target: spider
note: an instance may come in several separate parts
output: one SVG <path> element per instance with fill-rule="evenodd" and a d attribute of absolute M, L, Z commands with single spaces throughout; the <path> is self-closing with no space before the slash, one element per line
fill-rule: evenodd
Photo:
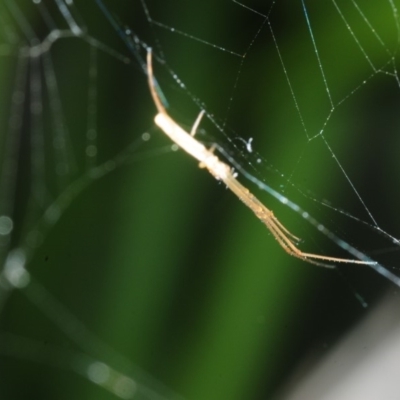
<path fill-rule="evenodd" d="M 152 51 L 150 47 L 147 51 L 147 69 L 148 81 L 150 92 L 158 112 L 154 119 L 157 126 L 176 144 L 186 152 L 199 161 L 200 167 L 206 169 L 218 180 L 223 182 L 256 216 L 267 227 L 284 251 L 290 255 L 316 265 L 330 268 L 334 267 L 319 261 L 338 263 L 365 264 L 367 265 L 376 264 L 375 262 L 333 257 L 325 255 L 303 252 L 297 246 L 300 239 L 294 235 L 274 216 L 273 212 L 262 203 L 244 186 L 237 180 L 231 167 L 227 164 L 219 159 L 214 153 L 215 148 L 206 149 L 206 146 L 195 139 L 195 133 L 205 112 L 202 110 L 196 120 L 190 132 L 187 132 L 176 123 L 168 114 L 156 90 L 152 64 Z"/>

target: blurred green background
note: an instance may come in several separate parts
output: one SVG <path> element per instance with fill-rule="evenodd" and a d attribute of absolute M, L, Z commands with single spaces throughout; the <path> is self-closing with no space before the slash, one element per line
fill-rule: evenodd
<path fill-rule="evenodd" d="M 169 141 L 153 126 L 154 109 L 140 65 L 94 1 L 75 1 L 73 16 L 86 23 L 88 34 L 131 60 L 127 64 L 78 37 L 57 40 L 49 52 L 54 66 L 62 107 L 62 118 L 71 136 L 68 153 L 76 163 L 69 179 L 86 187 L 65 200 L 67 206 L 27 263 L 32 282 L 20 291 L 7 292 L 0 323 L 2 333 L 0 386 L 5 399 L 21 399 L 31 395 L 45 399 L 109 399 L 129 394 L 129 385 L 120 393 L 116 388 L 121 375 L 104 379 L 90 375 L 90 366 L 100 361 L 138 382 L 137 399 L 179 398 L 198 400 L 270 399 L 281 389 L 300 361 L 308 355 L 319 358 L 366 313 L 354 295 L 359 293 L 372 305 L 390 285 L 365 267 L 343 266 L 341 275 L 288 257 L 258 220 L 237 199 L 183 153 L 171 151 Z M 399 85 L 392 75 L 397 61 L 391 59 L 399 43 L 393 11 L 387 3 L 357 2 L 386 45 L 384 49 L 350 2 L 337 2 L 347 21 L 347 26 L 331 2 L 310 4 L 308 10 L 335 110 L 325 127 L 331 108 L 300 2 L 277 1 L 268 20 L 232 2 L 150 1 L 145 3 L 153 19 L 214 45 L 207 45 L 149 22 L 140 1 L 104 2 L 122 30 L 130 28 L 168 64 L 155 63 L 154 68 L 175 120 L 189 128 L 200 110 L 184 90 L 180 90 L 167 69 L 173 70 L 223 127 L 226 136 L 209 121 L 202 123 L 199 139 L 228 146 L 246 169 L 289 197 L 348 242 L 393 266 L 397 252 L 382 251 L 392 243 L 337 211 L 342 209 L 372 223 L 337 163 L 334 154 L 382 229 L 395 235 L 399 232 L 397 205 Z M 33 119 L 27 103 L 24 110 L 17 181 L 14 236 L 10 247 L 20 246 L 34 222 L 43 212 L 31 197 Z M 242 180 L 272 210 L 289 230 L 303 239 L 302 248 L 311 252 L 348 257 L 301 218 L 255 187 Z M 88 119 L 88 92 L 95 89 L 99 166 L 135 145 L 125 163 L 97 180 L 86 174 L 85 141 Z M 18 53 L 26 43 L 23 29 L 15 28 L 18 38 L 1 57 L 1 102 L 2 150 L 6 152 L 6 135 Z M 25 18 L 42 40 L 49 32 L 37 5 L 23 0 L 0 0 L 6 27 L 24 26 Z M 54 198 L 68 186 L 53 174 L 58 157 L 51 145 L 54 95 L 43 99 L 44 114 L 46 182 Z M 269 28 L 272 28 L 308 132 L 303 127 Z M 25 85 L 19 82 L 29 98 L 32 80 L 49 78 L 49 72 L 35 73 L 31 56 Z M 43 2 L 58 27 L 65 26 L 56 2 Z M 273 2 L 252 2 L 246 5 L 267 15 Z M 242 139 L 250 139 L 263 161 L 257 165 L 258 155 L 246 154 Z M 96 65 L 97 80 L 89 78 L 90 66 Z M 357 46 L 349 33 L 349 26 L 361 42 Z M 152 134 L 148 143 L 140 140 L 144 132 Z M 328 201 L 336 208 L 332 211 L 320 203 Z M 323 136 L 308 141 L 324 127 Z M 243 55 L 238 57 L 215 46 Z"/>

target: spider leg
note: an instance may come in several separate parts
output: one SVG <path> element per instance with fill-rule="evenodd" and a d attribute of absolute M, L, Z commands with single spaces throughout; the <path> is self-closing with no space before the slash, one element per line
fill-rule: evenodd
<path fill-rule="evenodd" d="M 195 121 L 191 130 L 190 133 L 191 136 L 195 136 L 195 134 L 203 116 L 204 116 L 205 112 L 205 110 L 202 110 L 199 114 Z"/>
<path fill-rule="evenodd" d="M 286 228 L 274 217 L 272 217 L 263 221 L 267 227 L 273 235 L 279 244 L 284 250 L 289 255 L 300 259 L 307 262 L 318 266 L 332 269 L 336 268 L 335 265 L 325 263 L 317 261 L 313 258 L 314 254 L 304 253 L 296 247 L 296 246 L 293 242 L 291 237 L 285 234 L 287 231 L 290 235 L 295 236 L 286 230 Z M 330 257 L 321 256 L 321 258 L 317 256 L 316 258 L 324 260 L 331 261 Z M 337 259 L 335 260 L 345 262 L 348 260 L 342 259 Z"/>

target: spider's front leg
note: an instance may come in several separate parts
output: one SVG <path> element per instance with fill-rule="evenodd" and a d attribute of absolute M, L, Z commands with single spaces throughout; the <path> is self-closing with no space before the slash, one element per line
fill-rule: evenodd
<path fill-rule="evenodd" d="M 192 130 L 191 128 L 190 134 L 191 136 L 195 136 L 195 134 L 203 116 L 204 116 L 205 112 L 205 110 L 202 110 L 199 114 L 193 125 Z"/>

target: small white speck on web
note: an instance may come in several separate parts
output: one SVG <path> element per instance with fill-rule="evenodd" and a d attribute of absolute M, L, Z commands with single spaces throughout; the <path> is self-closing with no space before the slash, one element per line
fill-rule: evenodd
<path fill-rule="evenodd" d="M 247 140 L 247 141 L 244 139 L 240 137 L 239 136 L 239 140 L 243 142 L 245 146 L 247 151 L 250 153 L 254 152 L 253 151 L 252 145 L 253 139 L 252 137 Z"/>
<path fill-rule="evenodd" d="M 252 153 L 253 150 L 252 147 L 253 138 L 249 138 L 249 139 L 246 144 L 246 148 L 249 153 Z"/>

